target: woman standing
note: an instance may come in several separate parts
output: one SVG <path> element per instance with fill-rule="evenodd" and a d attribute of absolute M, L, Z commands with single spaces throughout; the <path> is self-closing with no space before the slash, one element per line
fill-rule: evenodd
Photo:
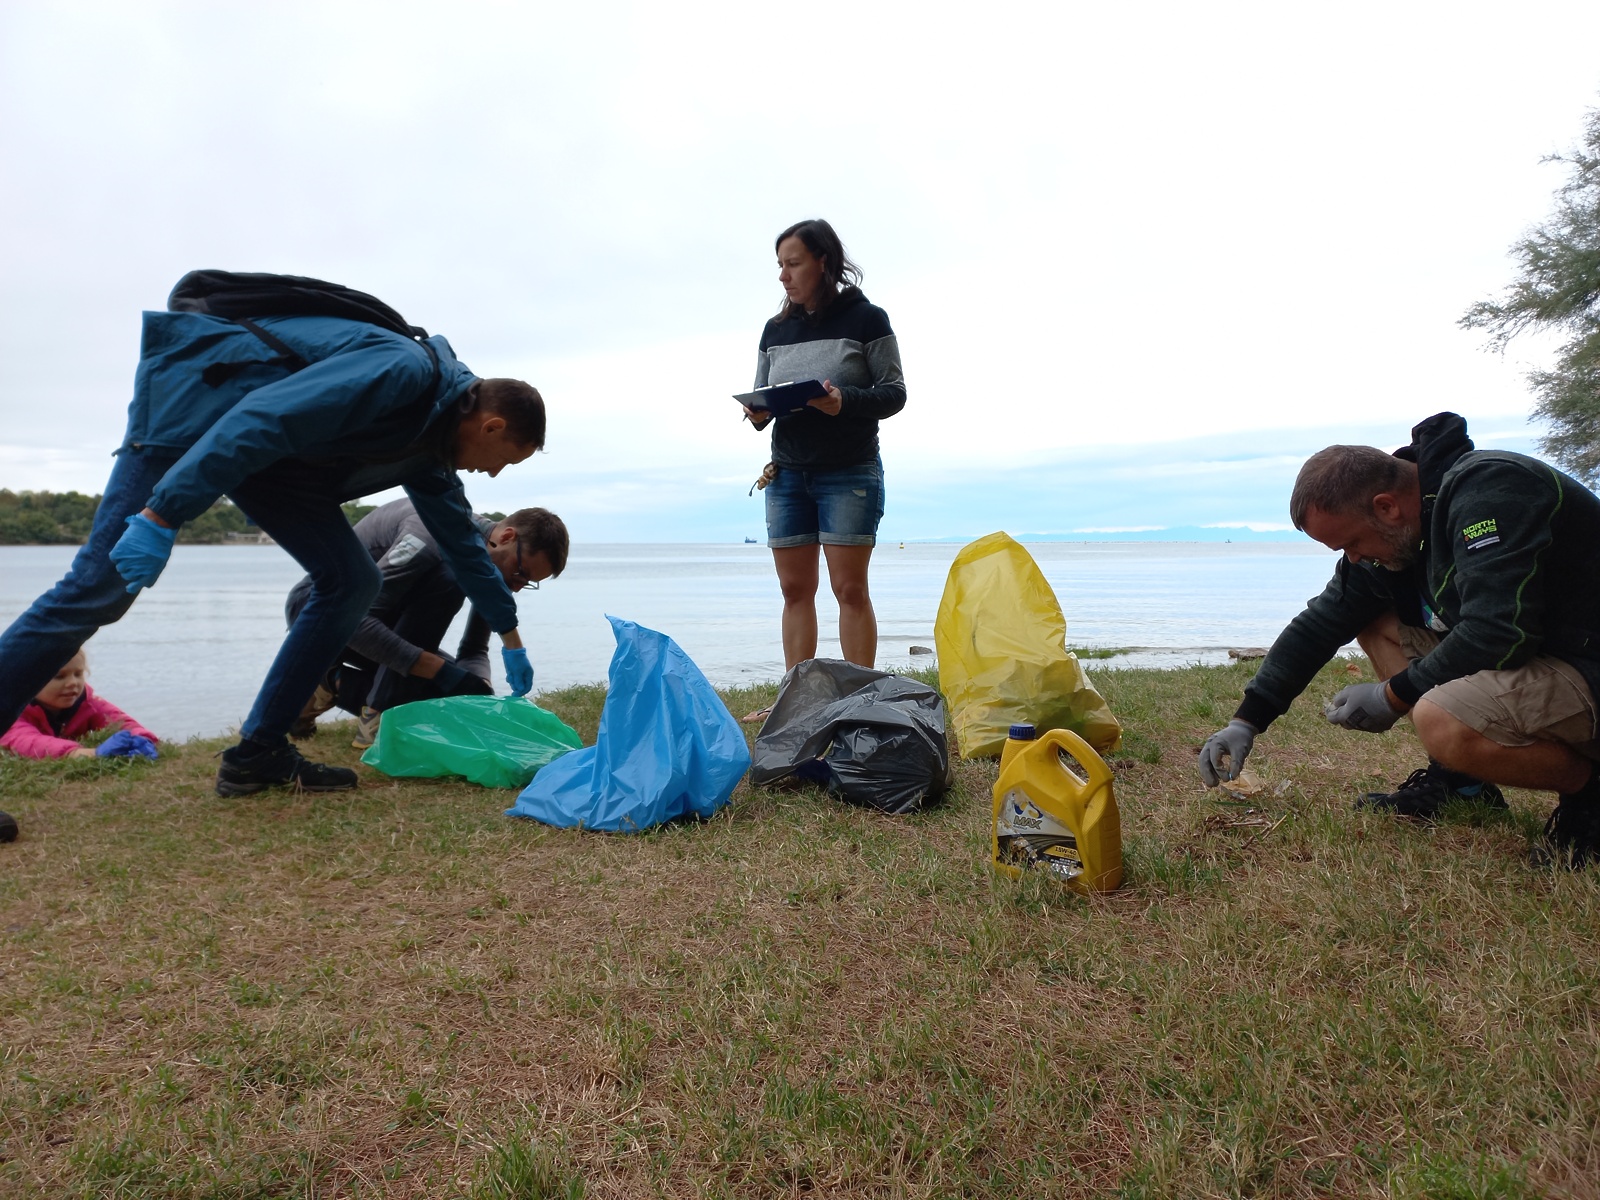
<path fill-rule="evenodd" d="M 906 397 L 896 337 L 883 310 L 871 304 L 857 286 L 861 274 L 827 221 L 814 218 L 789 227 L 775 241 L 785 301 L 761 337 L 755 386 L 809 379 L 822 380 L 828 392 L 799 411 L 778 418 L 746 408 L 746 416 L 758 430 L 773 422 L 771 480 L 765 491 L 768 538 L 784 600 L 782 631 L 786 669 L 815 655 L 818 636 L 815 602 L 821 546 L 840 613 L 840 642 L 844 658 L 867 667 L 874 666 L 878 630 L 868 587 L 868 567 L 885 501 L 877 423 L 903 409 Z"/>

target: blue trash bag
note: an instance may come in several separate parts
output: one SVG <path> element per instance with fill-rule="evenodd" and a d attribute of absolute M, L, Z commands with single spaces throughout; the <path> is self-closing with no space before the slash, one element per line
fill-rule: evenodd
<path fill-rule="evenodd" d="M 531 818 L 551 825 L 608 831 L 637 832 L 687 814 L 707 818 L 724 806 L 752 762 L 744 732 L 696 665 L 671 638 L 635 623 L 607 615 L 618 643 L 610 666 L 608 690 L 594 746 L 569 752 L 543 768 L 505 815 Z"/>

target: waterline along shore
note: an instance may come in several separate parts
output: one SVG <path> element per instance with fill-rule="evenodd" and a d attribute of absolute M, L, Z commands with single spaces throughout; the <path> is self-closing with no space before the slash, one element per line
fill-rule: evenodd
<path fill-rule="evenodd" d="M 1333 564 L 1327 550 L 1302 543 L 1030 543 L 1028 547 L 1062 602 L 1070 644 L 1085 648 L 1087 665 L 1097 676 L 1112 667 L 1226 662 L 1228 649 L 1264 645 L 1325 582 Z M 562 577 L 517 597 L 522 628 L 542 691 L 604 680 L 613 647 L 606 612 L 671 635 L 719 687 L 775 681 L 783 672 L 779 634 L 780 599 L 767 548 L 757 545 L 578 545 Z M 92 683 L 168 737 L 215 736 L 241 721 L 283 637 L 283 601 L 301 570 L 277 547 L 177 546 L 166 574 L 117 625 L 101 632 L 88 644 Z M 927 664 L 911 647 L 931 647 L 938 603 L 957 543 L 882 545 L 874 556 L 872 588 L 880 626 L 880 665 L 900 671 Z M 0 547 L 0 622 L 8 622 L 65 572 L 75 548 L 64 546 Z M 825 587 L 818 597 L 823 656 L 839 656 L 833 599 Z M 1132 648 L 1138 653 L 1107 659 L 1087 657 L 1096 648 Z"/>

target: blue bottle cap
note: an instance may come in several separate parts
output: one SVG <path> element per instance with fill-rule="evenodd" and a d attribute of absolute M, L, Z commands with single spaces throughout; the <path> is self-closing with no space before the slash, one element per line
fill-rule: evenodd
<path fill-rule="evenodd" d="M 1032 724 L 1022 723 L 1010 725 L 1008 736 L 1011 740 L 1035 740 L 1037 736 L 1035 728 Z"/>

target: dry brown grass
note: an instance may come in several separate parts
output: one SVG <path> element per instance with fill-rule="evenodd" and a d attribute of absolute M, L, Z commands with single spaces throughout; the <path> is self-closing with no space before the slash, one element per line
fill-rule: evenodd
<path fill-rule="evenodd" d="M 1352 793 L 1421 764 L 1408 732 L 1370 739 L 1326 728 L 1309 700 L 1262 741 L 1256 764 L 1277 795 L 1253 815 L 1203 794 L 1192 774 L 1193 748 L 1228 712 L 1250 668 L 1101 674 L 1098 680 L 1131 731 L 1117 774 L 1131 880 L 1118 894 L 1089 901 L 1035 880 L 996 879 L 985 866 L 992 763 L 964 763 L 948 804 L 908 820 L 843 808 L 816 791 L 741 791 L 718 819 L 628 838 L 557 831 L 499 816 L 511 797 L 462 784 L 369 779 L 353 797 L 216 799 L 214 745 L 189 745 L 155 764 L 5 764 L 0 780 L 25 838 L 0 852 L 0 1188 L 15 1196 L 1236 1196 L 1584 1196 L 1598 1194 L 1600 877 L 1536 874 L 1523 855 L 1549 799 L 1518 794 L 1515 820 L 1468 813 L 1430 829 L 1350 811 Z M 592 740 L 598 694 L 579 688 L 552 703 Z M 356 758 L 326 732 L 313 747 L 331 762 Z"/>

